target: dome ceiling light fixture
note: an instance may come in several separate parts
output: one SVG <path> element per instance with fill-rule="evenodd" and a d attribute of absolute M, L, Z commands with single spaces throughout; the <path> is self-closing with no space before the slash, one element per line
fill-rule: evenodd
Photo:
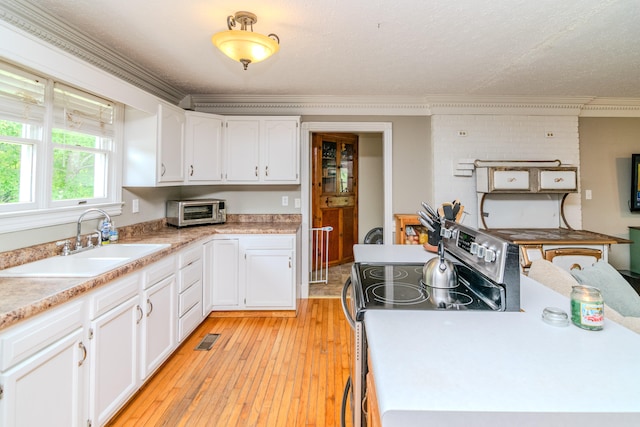
<path fill-rule="evenodd" d="M 279 51 L 279 39 L 277 35 L 272 33 L 267 36 L 253 32 L 253 24 L 257 22 L 257 16 L 251 12 L 241 11 L 227 17 L 228 30 L 216 34 L 212 36 L 212 43 L 226 55 L 232 59 L 238 61 L 243 64 L 244 70 L 247 70 L 248 64 L 262 61 Z M 240 30 L 233 30 L 232 28 L 236 27 L 236 23 L 240 23 Z"/>

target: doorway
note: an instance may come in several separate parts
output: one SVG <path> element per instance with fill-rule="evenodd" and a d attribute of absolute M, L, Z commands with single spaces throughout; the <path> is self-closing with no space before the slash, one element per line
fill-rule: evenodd
<path fill-rule="evenodd" d="M 301 188 L 301 213 L 302 217 L 300 247 L 300 270 L 301 274 L 298 295 L 302 298 L 309 298 L 309 277 L 311 253 L 312 248 L 310 234 L 312 219 L 311 192 L 312 194 L 311 179 L 312 164 L 311 160 L 312 144 L 312 136 L 313 132 L 328 133 L 373 133 L 382 135 L 383 164 L 381 174 L 383 181 L 382 186 L 377 188 L 378 194 L 382 189 L 383 211 L 383 231 L 385 244 L 392 244 L 394 223 L 392 209 L 392 124 L 388 122 L 303 122 L 301 136 L 301 180 L 303 184 Z"/>
<path fill-rule="evenodd" d="M 311 182 L 312 228 L 317 229 L 323 227 L 331 227 L 332 231 L 328 235 L 328 251 L 321 251 L 322 242 L 312 240 L 314 255 L 313 259 L 321 260 L 321 266 L 311 266 L 317 268 L 327 264 L 332 267 L 353 261 L 353 245 L 358 242 L 358 135 L 350 133 L 312 133 L 312 165 Z"/>

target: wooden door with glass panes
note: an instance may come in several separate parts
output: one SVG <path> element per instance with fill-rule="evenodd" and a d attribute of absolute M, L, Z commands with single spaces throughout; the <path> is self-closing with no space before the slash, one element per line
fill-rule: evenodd
<path fill-rule="evenodd" d="M 357 192 L 358 156 L 358 136 L 354 134 L 341 133 L 331 134 L 314 133 L 312 148 L 312 204 L 313 218 L 312 227 L 317 228 L 327 226 L 333 227 L 333 231 L 329 232 L 329 249 L 328 260 L 330 266 L 354 261 L 353 247 L 358 241 L 358 205 Z M 313 242 L 314 251 L 319 247 Z"/>

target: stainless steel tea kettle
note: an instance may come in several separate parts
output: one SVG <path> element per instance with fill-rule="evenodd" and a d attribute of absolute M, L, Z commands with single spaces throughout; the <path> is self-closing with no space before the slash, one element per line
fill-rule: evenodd
<path fill-rule="evenodd" d="M 454 263 L 444 258 L 444 246 L 441 239 L 438 245 L 438 257 L 435 257 L 426 262 L 423 268 L 423 281 L 425 285 L 434 288 L 455 288 L 457 285 L 457 272 Z"/>

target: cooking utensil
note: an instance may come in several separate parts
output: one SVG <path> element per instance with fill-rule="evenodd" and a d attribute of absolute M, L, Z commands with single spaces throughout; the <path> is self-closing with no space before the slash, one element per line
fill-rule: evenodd
<path fill-rule="evenodd" d="M 424 218 L 420 217 L 418 219 L 423 226 L 428 230 L 432 232 L 435 232 L 435 228 L 427 221 Z"/>
<path fill-rule="evenodd" d="M 446 202 L 442 204 L 442 208 L 444 216 L 445 219 L 450 220 L 454 220 L 453 207 L 452 203 Z"/>
<path fill-rule="evenodd" d="M 451 261 L 444 259 L 444 246 L 442 240 L 438 244 L 438 256 L 431 259 L 424 264 L 423 271 L 423 281 L 425 285 L 434 288 L 455 288 L 457 285 L 457 273 L 455 265 Z"/>
<path fill-rule="evenodd" d="M 432 225 L 434 224 L 434 220 L 430 217 L 430 215 L 423 211 L 419 211 L 417 212 L 419 216 L 420 217 L 428 222 Z"/>
<path fill-rule="evenodd" d="M 439 217 L 437 213 L 430 205 L 423 201 L 421 204 L 426 211 L 434 221 L 439 221 Z"/>
<path fill-rule="evenodd" d="M 453 219 L 457 218 L 461 205 L 460 201 L 457 199 L 452 202 L 452 211 Z"/>

